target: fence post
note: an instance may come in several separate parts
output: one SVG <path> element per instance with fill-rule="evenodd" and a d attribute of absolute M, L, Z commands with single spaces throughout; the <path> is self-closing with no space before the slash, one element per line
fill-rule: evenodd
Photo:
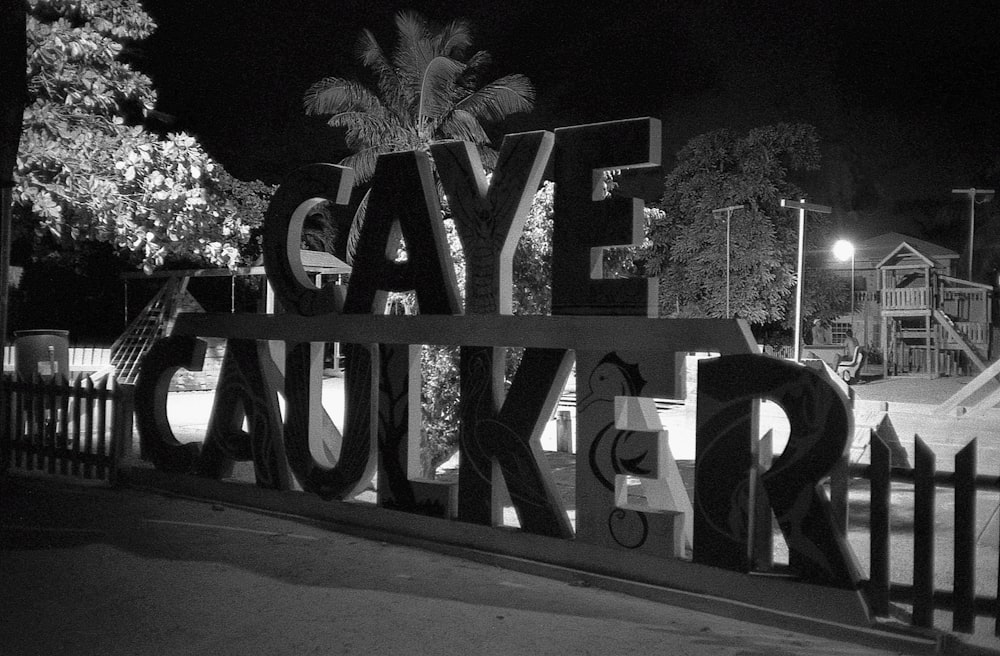
<path fill-rule="evenodd" d="M 69 471 L 69 427 L 70 405 L 72 394 L 72 388 L 69 380 L 64 377 L 60 385 L 60 392 L 58 408 L 58 423 L 56 431 L 57 435 L 59 458 L 59 470 L 61 475 L 67 475 Z"/>
<path fill-rule="evenodd" d="M 90 378 L 84 380 L 81 404 L 84 406 L 83 413 L 84 428 L 82 450 L 80 454 L 83 461 L 83 465 L 82 469 L 84 478 L 89 479 L 93 477 L 94 466 L 90 456 L 94 451 L 94 403 L 95 397 L 94 386 Z"/>
<path fill-rule="evenodd" d="M 936 456 L 919 436 L 915 436 L 914 496 L 913 581 L 914 596 L 913 611 L 913 622 L 915 626 L 928 627 L 933 626 L 934 558 L 934 518 L 935 484 L 934 477 L 936 466 Z"/>
<path fill-rule="evenodd" d="M 74 380 L 72 393 L 74 398 L 72 413 L 72 423 L 73 427 L 70 442 L 70 451 L 72 455 L 72 475 L 75 476 L 79 475 L 81 466 L 81 456 L 82 416 L 84 401 L 82 390 L 83 377 L 78 377 Z"/>
<path fill-rule="evenodd" d="M 131 390 L 131 386 L 124 386 L 118 383 L 116 379 L 110 377 L 110 386 L 113 391 L 113 421 L 111 450 L 112 460 L 109 475 L 109 484 L 116 487 L 119 483 L 119 474 L 124 460 L 131 454 L 133 425 L 133 404 Z"/>
<path fill-rule="evenodd" d="M 54 475 L 57 470 L 58 449 L 57 444 L 58 424 L 57 420 L 58 412 L 58 405 L 57 401 L 63 378 L 62 373 L 56 373 L 44 383 L 44 392 L 43 399 L 44 413 L 43 418 L 45 451 L 47 458 L 47 472 Z"/>
<path fill-rule="evenodd" d="M 11 377 L 11 385 L 13 392 L 11 396 L 11 400 L 14 411 L 14 429 L 11 434 L 13 451 L 12 456 L 14 465 L 20 468 L 25 460 L 25 446 L 26 436 L 24 430 L 27 419 L 24 397 L 23 385 L 17 377 Z"/>
<path fill-rule="evenodd" d="M 977 453 L 977 439 L 973 440 L 955 455 L 955 499 L 954 518 L 955 522 L 954 565 L 954 589 L 953 630 L 969 633 L 974 632 L 975 618 L 975 562 L 976 546 L 975 523 Z"/>
<path fill-rule="evenodd" d="M 95 388 L 95 411 L 97 415 L 95 454 L 98 458 L 97 462 L 96 473 L 97 478 L 102 479 L 109 475 L 105 463 L 114 459 L 114 453 L 108 447 L 107 432 L 108 428 L 107 411 L 112 396 L 109 389 L 107 377 Z"/>
<path fill-rule="evenodd" d="M 870 438 L 870 456 L 871 464 L 869 470 L 870 490 L 870 566 L 868 594 L 873 614 L 884 617 L 889 615 L 890 572 L 889 568 L 890 546 L 891 456 L 890 449 L 873 429 Z"/>

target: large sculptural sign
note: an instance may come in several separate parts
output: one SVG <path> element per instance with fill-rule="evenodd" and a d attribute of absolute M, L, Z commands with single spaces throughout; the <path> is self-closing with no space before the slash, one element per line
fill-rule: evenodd
<path fill-rule="evenodd" d="M 660 122 L 645 118 L 505 136 L 492 180 L 488 185 L 474 148 L 461 142 L 438 143 L 430 151 L 397 153 L 380 157 L 348 289 L 313 286 L 297 258 L 303 219 L 316 203 L 346 203 L 352 180 L 350 169 L 321 163 L 298 170 L 277 190 L 266 217 L 264 244 L 266 275 L 286 313 L 277 315 L 180 315 L 172 336 L 157 343 L 145 361 L 136 392 L 143 454 L 161 470 L 221 477 L 234 460 L 253 460 L 259 486 L 301 489 L 329 499 L 351 499 L 377 476 L 379 506 L 487 525 L 500 523 L 500 488 L 507 490 L 523 531 L 668 558 L 684 557 L 689 544 L 696 563 L 749 572 L 753 523 L 772 520 L 753 516 L 751 490 L 764 490 L 788 544 L 791 570 L 806 581 L 844 588 L 855 588 L 859 577 L 848 547 L 834 526 L 826 495 L 817 487 L 844 451 L 852 420 L 844 394 L 814 370 L 760 355 L 745 323 L 737 320 L 668 320 L 655 318 L 656 281 L 603 279 L 601 248 L 634 244 L 642 237 L 642 199 L 604 196 L 604 170 L 655 169 L 660 163 Z M 458 487 L 419 479 L 419 347 L 425 343 L 461 346 L 460 462 Z M 531 200 L 547 169 L 555 183 L 552 279 L 553 316 L 511 316 L 511 261 Z M 165 410 L 167 383 L 178 367 L 198 370 L 204 350 L 200 337 L 226 337 L 229 343 L 209 428 L 203 444 L 180 444 L 173 438 Z M 691 351 L 721 354 L 703 362 L 698 376 L 695 498 L 687 498 L 651 399 L 677 395 L 675 361 Z M 576 529 L 557 495 L 538 442 L 575 362 L 577 398 Z M 753 403 L 766 397 L 784 408 L 791 430 L 787 448 L 768 471 L 757 477 Z M 319 397 L 321 346 L 340 341 L 346 353 L 344 430 L 324 419 Z M 465 302 L 461 303 L 430 167 L 433 155 L 467 259 Z M 420 315 L 382 316 L 387 291 L 415 291 Z M 509 391 L 503 393 L 503 354 L 506 346 L 526 349 Z M 322 438 L 337 445 L 335 462 L 319 463 L 309 445 Z M 648 503 L 639 506 L 629 501 L 628 482 L 641 481 Z M 285 360 L 272 363 L 267 343 L 284 342 Z M 395 261 L 400 233 L 407 244 L 407 260 Z M 279 394 L 286 400 L 283 419 L 278 409 Z"/>

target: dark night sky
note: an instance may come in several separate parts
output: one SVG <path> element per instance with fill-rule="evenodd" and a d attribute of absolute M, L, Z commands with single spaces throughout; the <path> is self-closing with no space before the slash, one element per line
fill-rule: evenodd
<path fill-rule="evenodd" d="M 790 3 L 785 0 L 636 0 L 621 3 L 509 0 L 473 4 L 443 0 L 405 3 L 364 0 L 211 0 L 148 0 L 144 3 L 161 27 L 142 47 L 141 67 L 151 74 L 160 93 L 160 109 L 178 118 L 173 128 L 191 131 L 233 174 L 276 182 L 293 167 L 314 161 L 335 161 L 346 154 L 336 132 L 300 111 L 304 89 L 324 76 L 363 77 L 352 53 L 360 29 L 371 27 L 386 49 L 391 49 L 395 11 L 411 7 L 433 19 L 469 18 L 477 31 L 474 45 L 494 54 L 494 78 L 514 71 L 526 74 L 537 86 L 537 111 L 507 122 L 505 132 L 649 115 L 663 119 L 665 168 L 688 137 L 717 128 L 745 129 L 779 121 L 805 121 L 816 125 L 823 139 L 824 171 L 802 181 L 814 201 L 833 206 L 841 231 L 862 238 L 891 227 L 960 247 L 966 206 L 949 192 L 952 187 L 999 187 L 1000 173 L 1000 13 L 988 2 L 900 2 L 851 0 Z"/>

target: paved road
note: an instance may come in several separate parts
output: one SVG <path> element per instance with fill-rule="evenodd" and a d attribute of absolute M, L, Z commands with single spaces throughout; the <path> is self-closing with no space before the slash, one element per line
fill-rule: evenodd
<path fill-rule="evenodd" d="M 13 476 L 0 483 L 0 653 L 9 656 L 179 654 L 246 655 L 261 654 L 668 654 L 693 655 L 888 654 L 902 651 L 810 636 L 681 609 L 592 588 L 581 587 L 432 553 L 336 533 L 314 524 L 132 490 L 113 490 Z"/>

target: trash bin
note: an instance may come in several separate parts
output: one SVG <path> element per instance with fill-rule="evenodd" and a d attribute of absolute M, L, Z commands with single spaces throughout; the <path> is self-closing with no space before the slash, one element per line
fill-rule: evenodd
<path fill-rule="evenodd" d="M 31 381 L 36 373 L 45 381 L 61 375 L 69 379 L 69 332 L 64 330 L 52 330 L 40 329 L 15 331 L 14 351 L 15 361 L 15 374 L 21 379 Z"/>

